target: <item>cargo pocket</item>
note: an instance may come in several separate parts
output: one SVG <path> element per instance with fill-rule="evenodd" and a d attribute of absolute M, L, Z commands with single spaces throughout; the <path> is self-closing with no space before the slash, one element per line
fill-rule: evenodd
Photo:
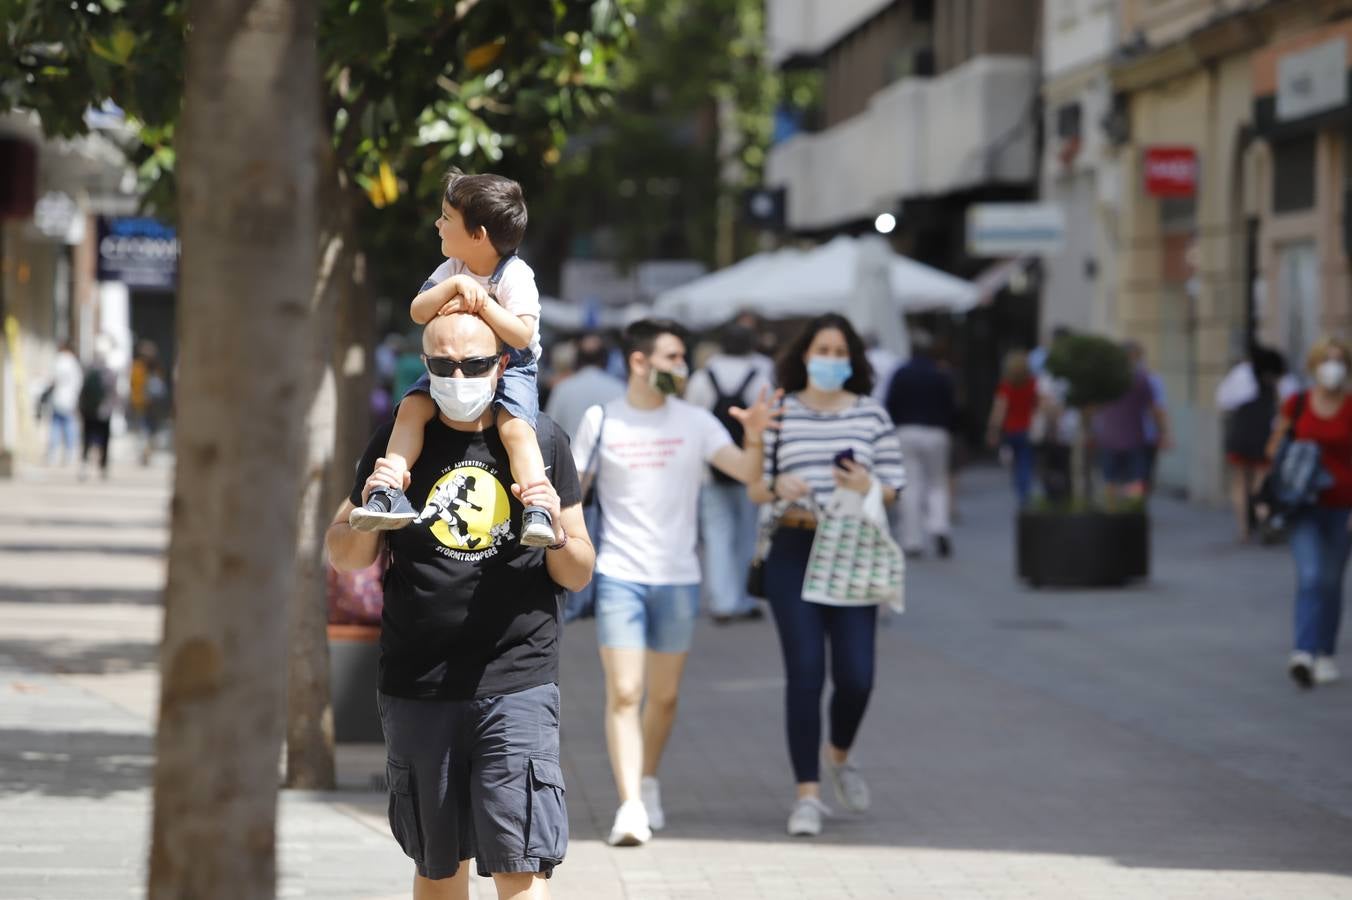
<path fill-rule="evenodd" d="M 561 861 L 566 853 L 568 838 L 568 820 L 564 797 L 565 789 L 561 768 L 556 760 L 531 757 L 529 761 L 529 785 L 526 850 L 526 857 L 548 860 Z"/>
<path fill-rule="evenodd" d="M 417 812 L 416 800 L 412 789 L 413 781 L 410 767 L 406 764 L 387 758 L 387 779 L 389 790 L 389 822 L 394 837 L 401 848 L 411 859 L 421 864 L 423 860 L 423 846 Z"/>

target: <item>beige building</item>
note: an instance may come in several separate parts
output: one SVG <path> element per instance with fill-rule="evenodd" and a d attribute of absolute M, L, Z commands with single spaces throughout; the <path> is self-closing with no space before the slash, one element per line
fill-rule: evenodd
<path fill-rule="evenodd" d="M 1352 32 L 1340 18 L 1352 15 L 1352 3 L 1288 0 L 1127 0 L 1121 4 L 1120 44 L 1112 71 L 1120 196 L 1114 320 L 1120 335 L 1140 339 L 1165 384 L 1174 426 L 1174 449 L 1161 460 L 1161 483 L 1207 502 L 1223 497 L 1222 421 L 1213 400 L 1216 385 L 1254 336 L 1299 360 L 1318 331 L 1346 329 L 1349 316 L 1343 187 L 1352 177 L 1344 158 L 1352 106 L 1348 99 L 1348 46 Z"/>

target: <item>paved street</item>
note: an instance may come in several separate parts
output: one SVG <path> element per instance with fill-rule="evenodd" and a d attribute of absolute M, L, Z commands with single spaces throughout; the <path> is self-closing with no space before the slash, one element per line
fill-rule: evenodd
<path fill-rule="evenodd" d="M 1284 550 L 1237 547 L 1225 516 L 1162 500 L 1155 505 L 1155 577 L 1137 590 L 1091 593 L 1025 590 L 1013 583 L 1009 493 L 999 472 L 965 474 L 955 560 L 915 562 L 908 586 L 909 611 L 882 630 L 878 684 L 857 752 L 873 787 L 875 809 L 865 816 L 837 816 L 819 841 L 789 840 L 782 831 L 792 789 L 781 723 L 782 679 L 772 625 L 701 626 L 664 775 L 669 829 L 646 848 L 621 850 L 602 845 L 616 804 L 601 732 L 600 673 L 591 623 L 569 628 L 564 659 L 564 755 L 574 842 L 553 884 L 560 898 L 1022 898 L 1027 897 L 1352 898 L 1352 683 L 1299 695 L 1282 673 L 1290 619 L 1290 562 Z M 110 482 L 85 483 L 39 468 L 0 485 L 0 898 L 115 898 L 138 894 L 144 870 L 159 611 L 169 474 L 164 462 L 150 469 L 119 468 Z M 383 899 L 407 896 L 410 868 L 385 829 L 383 795 L 361 789 L 383 767 L 379 748 L 348 747 L 341 754 L 344 792 L 283 795 L 280 896 Z"/>

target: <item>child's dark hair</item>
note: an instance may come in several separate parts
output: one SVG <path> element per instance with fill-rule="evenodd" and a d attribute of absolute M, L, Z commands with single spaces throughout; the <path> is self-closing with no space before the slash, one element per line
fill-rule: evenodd
<path fill-rule="evenodd" d="M 445 202 L 460 214 L 468 231 L 472 233 L 483 226 L 489 239 L 500 256 L 507 256 L 517 251 L 524 237 L 527 224 L 527 211 L 521 186 L 515 181 L 498 175 L 486 174 L 466 175 L 453 168 L 447 175 L 444 196 Z"/>
<path fill-rule="evenodd" d="M 621 339 L 627 369 L 629 364 L 629 356 L 636 351 L 646 356 L 652 355 L 658 338 L 665 334 L 673 335 L 684 344 L 688 342 L 687 330 L 674 321 L 662 319 L 643 319 L 630 324 L 623 332 Z"/>

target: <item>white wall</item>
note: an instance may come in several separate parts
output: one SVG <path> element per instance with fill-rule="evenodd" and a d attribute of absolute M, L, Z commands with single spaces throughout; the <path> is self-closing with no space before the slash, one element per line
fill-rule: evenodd
<path fill-rule="evenodd" d="M 1111 0 L 1044 0 L 1043 15 L 1044 45 L 1044 77 L 1051 78 L 1097 63 L 1107 58 L 1114 46 L 1116 27 L 1116 4 Z"/>
<path fill-rule="evenodd" d="M 891 6 L 891 0 L 766 0 L 766 26 L 769 57 L 772 65 L 776 66 L 794 54 L 814 55 L 832 46 L 851 30 Z"/>
<path fill-rule="evenodd" d="M 792 229 L 828 227 L 855 219 L 870 217 L 907 197 L 939 195 L 984 184 L 1026 182 L 1035 178 L 1034 129 L 1029 119 L 1036 85 L 1036 62 L 1028 57 L 982 56 L 934 79 L 909 78 L 896 82 L 874 95 L 865 111 L 823 132 L 799 135 L 773 148 L 767 164 L 766 183 L 788 186 L 787 219 Z"/>

